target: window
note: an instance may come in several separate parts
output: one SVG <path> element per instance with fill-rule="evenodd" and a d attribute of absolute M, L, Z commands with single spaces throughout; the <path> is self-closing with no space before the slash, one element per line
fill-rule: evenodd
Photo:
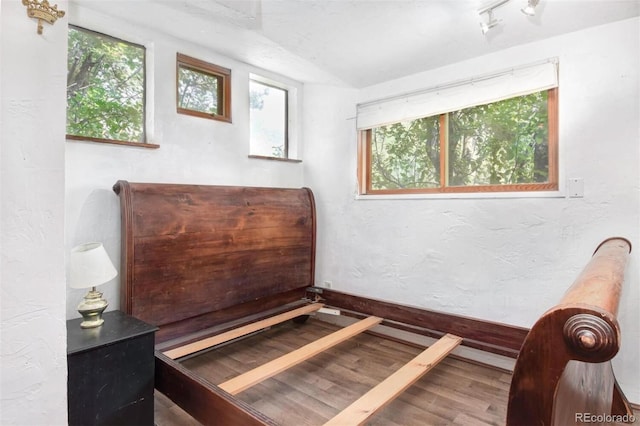
<path fill-rule="evenodd" d="M 67 108 L 67 138 L 100 142 L 129 144 L 134 142 L 137 146 L 145 142 L 145 47 L 102 34 L 70 25 L 68 41 Z"/>
<path fill-rule="evenodd" d="M 231 70 L 177 53 L 177 112 L 183 114 L 227 122 L 231 122 Z"/>
<path fill-rule="evenodd" d="M 288 113 L 289 93 L 286 89 L 267 82 L 252 78 L 249 83 L 250 105 L 250 154 L 253 156 L 289 159 L 288 128 Z"/>
<path fill-rule="evenodd" d="M 390 100 L 388 105 L 359 109 L 359 120 L 366 125 L 359 125 L 359 189 L 361 194 L 445 193 L 462 192 L 550 191 L 558 189 L 558 160 L 557 87 L 512 96 L 500 96 L 501 100 L 485 103 L 471 102 L 472 106 L 383 124 L 386 111 L 397 116 L 416 114 L 416 107 L 424 109 L 428 103 L 437 104 L 423 94 Z M 397 112 L 408 103 L 410 112 Z M 467 103 L 465 89 L 458 91 L 466 97 L 463 103 Z M 450 101 L 456 94 L 450 94 L 444 101 Z"/>

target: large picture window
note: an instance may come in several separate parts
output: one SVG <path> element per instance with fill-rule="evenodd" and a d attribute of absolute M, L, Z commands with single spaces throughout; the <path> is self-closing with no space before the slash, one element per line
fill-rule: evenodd
<path fill-rule="evenodd" d="M 111 143 L 140 144 L 145 143 L 145 50 L 143 46 L 70 25 L 68 40 L 67 109 L 67 138 L 72 139 Z"/>
<path fill-rule="evenodd" d="M 399 114 L 397 106 L 403 107 L 403 102 L 411 104 L 407 115 L 416 113 L 416 108 L 422 108 L 432 100 L 425 97 L 399 101 L 395 98 L 390 105 L 365 109 L 359 118 L 366 124 L 359 132 L 359 188 L 361 194 L 435 193 L 468 192 L 550 191 L 558 190 L 558 124 L 557 117 L 558 89 L 555 87 L 515 96 L 502 96 L 499 101 L 482 103 L 473 102 L 474 106 L 378 125 L 374 123 L 384 121 L 385 107 L 390 114 Z"/>

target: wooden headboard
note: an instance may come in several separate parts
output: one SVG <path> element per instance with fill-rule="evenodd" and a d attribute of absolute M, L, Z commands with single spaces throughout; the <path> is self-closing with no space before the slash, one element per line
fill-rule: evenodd
<path fill-rule="evenodd" d="M 233 320 L 252 310 L 265 309 L 301 299 L 314 281 L 315 239 L 315 206 L 312 192 L 308 188 L 296 189 L 144 183 L 131 183 L 120 179 L 113 188 L 120 198 L 122 223 L 121 282 L 121 310 L 160 328 L 156 336 L 157 343 L 185 334 L 199 331 L 225 321 Z"/>

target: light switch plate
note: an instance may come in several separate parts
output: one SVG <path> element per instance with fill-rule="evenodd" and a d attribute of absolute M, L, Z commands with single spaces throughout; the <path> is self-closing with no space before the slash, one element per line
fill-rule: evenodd
<path fill-rule="evenodd" d="M 584 197 L 584 182 L 582 178 L 569 178 L 567 182 L 567 196 L 571 198 L 580 198 Z"/>

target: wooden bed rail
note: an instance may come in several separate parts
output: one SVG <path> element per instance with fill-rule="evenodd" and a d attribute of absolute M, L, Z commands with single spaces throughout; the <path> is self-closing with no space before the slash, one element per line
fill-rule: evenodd
<path fill-rule="evenodd" d="M 612 370 L 610 361 L 620 348 L 620 330 L 617 320 L 617 315 L 625 271 L 632 245 L 626 238 L 608 238 L 600 244 L 589 262 L 558 304 L 543 315 L 530 330 L 523 344 L 515 367 L 510 390 L 506 425 L 567 425 L 584 423 L 587 416 L 632 416 L 631 407 L 618 385 Z"/>

